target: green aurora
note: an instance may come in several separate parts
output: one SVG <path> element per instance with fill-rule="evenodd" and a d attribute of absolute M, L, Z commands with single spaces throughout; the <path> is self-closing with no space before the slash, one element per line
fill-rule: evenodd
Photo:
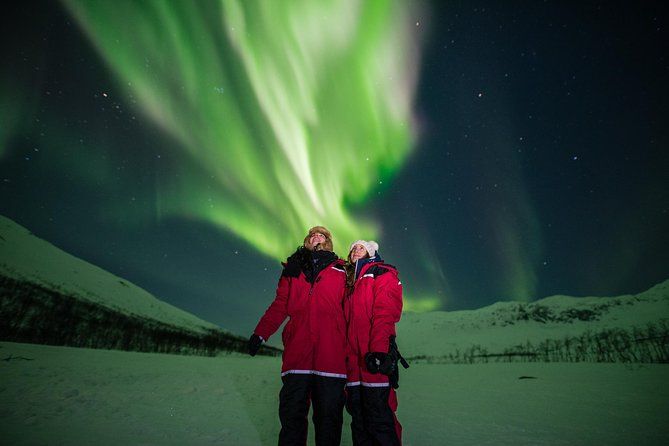
<path fill-rule="evenodd" d="M 353 211 L 401 167 L 413 147 L 412 110 L 418 51 L 406 2 L 389 1 L 230 1 L 210 2 L 120 1 L 63 1 L 117 79 L 130 100 L 175 141 L 181 152 L 177 175 L 162 175 L 156 182 L 156 218 L 173 215 L 209 222 L 233 233 L 270 257 L 282 260 L 299 242 L 309 226 L 324 224 L 335 234 L 335 249 L 342 253 L 349 242 L 358 238 L 379 238 L 381 227 L 369 218 L 361 218 Z"/>

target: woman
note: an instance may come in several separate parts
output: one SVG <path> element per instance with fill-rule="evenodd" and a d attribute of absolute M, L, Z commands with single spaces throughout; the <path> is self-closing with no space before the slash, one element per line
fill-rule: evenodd
<path fill-rule="evenodd" d="M 395 415 L 397 404 L 395 389 L 397 385 L 397 354 L 395 342 L 395 325 L 401 317 L 402 305 L 402 286 L 396 268 L 384 262 L 378 252 L 378 244 L 373 241 L 358 240 L 351 245 L 347 267 L 347 296 L 344 307 L 347 321 L 347 339 L 349 351 L 347 365 L 347 410 L 352 416 L 351 428 L 354 445 L 401 445 L 401 427 Z"/>

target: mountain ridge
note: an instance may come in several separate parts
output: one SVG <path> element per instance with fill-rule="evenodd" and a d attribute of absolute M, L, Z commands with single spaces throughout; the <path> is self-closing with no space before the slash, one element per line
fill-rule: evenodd
<path fill-rule="evenodd" d="M 659 350 L 651 356 L 655 359 L 669 357 L 669 350 L 667 332 L 669 325 L 669 280 L 665 280 L 640 293 L 611 297 L 575 297 L 559 295 L 551 296 L 531 302 L 505 301 L 496 303 L 474 310 L 464 310 L 452 312 L 405 313 L 398 325 L 398 341 L 405 357 L 444 358 L 457 356 L 461 361 L 463 351 L 478 357 L 495 356 L 508 358 L 511 353 L 533 357 L 541 345 L 545 352 L 550 348 L 561 353 L 554 358 L 564 358 L 564 345 L 579 343 L 582 348 L 595 349 L 594 344 L 606 344 L 601 353 L 584 355 L 601 359 L 612 357 L 605 349 L 614 350 L 622 359 L 646 341 L 654 344 L 642 348 Z"/>
<path fill-rule="evenodd" d="M 145 290 L 126 280 L 73 255 L 34 235 L 27 229 L 8 218 L 0 215 L 0 339 L 12 341 L 113 349 L 213 355 L 220 350 L 245 352 L 247 340 L 181 309 L 160 300 Z M 260 353 L 276 355 L 281 351 L 270 346 L 263 346 Z"/>
<path fill-rule="evenodd" d="M 107 307 L 117 311 L 128 312 L 140 317 L 155 319 L 165 323 L 181 326 L 203 333 L 212 329 L 221 329 L 217 325 L 203 320 L 187 312 L 160 300 L 142 288 L 91 263 L 67 253 L 56 246 L 32 234 L 29 230 L 8 218 L 0 215 L 0 273 L 15 279 L 22 280 L 58 290 Z"/>

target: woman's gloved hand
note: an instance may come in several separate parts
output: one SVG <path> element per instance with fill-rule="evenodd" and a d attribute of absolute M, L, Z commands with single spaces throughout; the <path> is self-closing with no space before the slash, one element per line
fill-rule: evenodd
<path fill-rule="evenodd" d="M 393 362 L 391 357 L 387 353 L 379 352 L 368 352 L 365 356 L 365 361 L 368 371 L 373 374 L 380 373 L 385 375 L 389 375 L 396 366 Z"/>

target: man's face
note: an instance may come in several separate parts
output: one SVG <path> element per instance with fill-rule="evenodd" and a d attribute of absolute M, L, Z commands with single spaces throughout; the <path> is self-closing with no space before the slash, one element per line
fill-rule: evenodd
<path fill-rule="evenodd" d="M 321 248 L 320 246 L 316 246 L 322 244 L 326 241 L 326 237 L 323 234 L 316 232 L 309 237 L 308 244 L 308 248 L 311 250 L 320 250 Z"/>
<path fill-rule="evenodd" d="M 355 262 L 360 259 L 363 258 L 368 255 L 368 254 L 365 247 L 359 244 L 355 244 L 351 250 L 351 255 L 350 253 L 351 261 Z"/>

